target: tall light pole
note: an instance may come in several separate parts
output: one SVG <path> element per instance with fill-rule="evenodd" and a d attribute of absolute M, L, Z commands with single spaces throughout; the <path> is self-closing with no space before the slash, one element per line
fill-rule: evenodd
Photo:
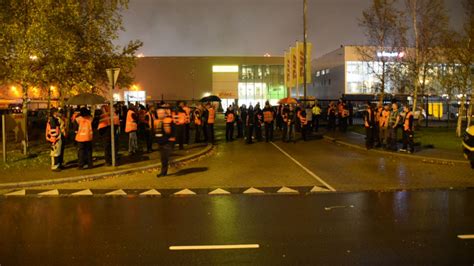
<path fill-rule="evenodd" d="M 108 78 L 110 86 L 110 106 L 109 110 L 111 135 L 111 150 L 112 162 L 112 166 L 116 166 L 115 142 L 114 118 L 115 114 L 114 110 L 114 106 L 113 90 L 115 87 L 118 76 L 120 72 L 120 68 L 108 68 L 110 69 L 106 69 L 106 71 Z"/>
<path fill-rule="evenodd" d="M 304 41 L 304 53 L 303 70 L 304 78 L 303 76 L 304 90 L 304 100 L 306 100 L 307 96 L 307 67 L 306 69 L 307 63 L 307 16 L 307 0 L 303 0 L 303 23 L 304 31 L 303 29 Z"/>

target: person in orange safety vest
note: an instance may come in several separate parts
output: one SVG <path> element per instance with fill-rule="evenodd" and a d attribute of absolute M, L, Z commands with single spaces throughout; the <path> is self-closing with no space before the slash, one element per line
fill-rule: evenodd
<path fill-rule="evenodd" d="M 85 164 L 89 169 L 93 167 L 92 149 L 93 137 L 92 118 L 90 112 L 87 108 L 84 107 L 80 109 L 80 115 L 74 120 L 77 124 L 77 131 L 75 139 L 78 145 L 78 169 L 80 170 L 84 169 Z"/>

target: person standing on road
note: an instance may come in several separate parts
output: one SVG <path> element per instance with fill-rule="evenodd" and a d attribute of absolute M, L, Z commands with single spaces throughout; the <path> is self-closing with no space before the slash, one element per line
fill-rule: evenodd
<path fill-rule="evenodd" d="M 138 148 L 137 129 L 138 129 L 137 122 L 137 115 L 135 111 L 135 106 L 131 103 L 127 112 L 125 130 L 125 132 L 129 134 L 129 154 L 132 155 L 136 154 L 138 152 Z"/>
<path fill-rule="evenodd" d="M 184 148 L 185 127 L 186 119 L 186 114 L 184 108 L 183 110 L 184 105 L 183 102 L 178 102 L 176 109 L 173 113 L 173 122 L 175 126 L 176 130 L 176 138 L 179 146 L 179 150 L 183 150 Z"/>
<path fill-rule="evenodd" d="M 256 140 L 260 142 L 263 138 L 262 130 L 263 118 L 263 114 L 259 104 L 258 102 L 254 111 L 255 118 L 255 122 L 254 127 L 255 125 L 255 130 Z"/>
<path fill-rule="evenodd" d="M 191 108 L 189 107 L 188 106 L 186 102 L 182 102 L 182 108 L 184 111 L 186 115 L 185 119 L 184 136 L 184 143 L 187 145 L 189 145 L 190 141 L 190 131 L 191 113 Z"/>
<path fill-rule="evenodd" d="M 154 120 L 156 119 L 155 114 L 155 108 L 152 104 L 150 107 L 149 105 L 148 111 L 145 115 L 145 120 L 146 124 L 145 129 L 145 136 L 146 140 L 147 152 L 149 153 L 153 151 L 152 147 L 153 141 L 153 132 Z"/>
<path fill-rule="evenodd" d="M 165 106 L 160 106 L 157 111 L 157 118 L 154 122 L 154 130 L 155 136 L 159 145 L 160 156 L 161 162 L 161 170 L 157 177 L 161 177 L 166 176 L 168 172 L 169 162 L 173 147 L 173 144 L 175 140 L 175 127 L 172 119 L 169 112 L 168 113 Z"/>
<path fill-rule="evenodd" d="M 92 145 L 93 135 L 92 122 L 92 118 L 89 110 L 84 107 L 80 111 L 80 116 L 75 119 L 78 127 L 77 132 L 75 139 L 78 144 L 78 169 L 81 170 L 83 169 L 86 164 L 89 170 L 93 167 L 93 161 L 92 154 L 93 150 Z"/>
<path fill-rule="evenodd" d="M 215 143 L 214 126 L 216 115 L 214 107 L 210 104 L 212 103 L 207 103 L 207 106 L 206 104 L 208 114 L 207 119 L 207 126 L 206 124 L 208 141 L 209 142 L 212 144 L 216 144 Z"/>
<path fill-rule="evenodd" d="M 317 102 L 313 107 L 312 109 L 313 117 L 313 128 L 315 132 L 318 132 L 319 128 L 319 121 L 321 117 L 321 108 Z"/>
<path fill-rule="evenodd" d="M 67 110 L 63 109 L 59 111 L 58 110 L 56 117 L 58 119 L 60 126 L 61 138 L 62 146 L 61 144 L 60 154 L 58 157 L 59 169 L 63 169 L 64 163 L 64 156 L 65 148 L 68 138 L 68 131 L 69 133 L 68 124 L 68 120 L 66 115 L 66 111 Z"/>
<path fill-rule="evenodd" d="M 345 133 L 347 130 L 348 123 L 349 111 L 345 102 L 346 101 L 342 101 L 341 108 L 340 121 L 340 128 L 341 132 Z"/>
<path fill-rule="evenodd" d="M 374 136 L 375 118 L 375 112 L 374 112 L 370 102 L 367 103 L 367 109 L 365 113 L 364 111 L 364 118 L 363 116 L 364 121 L 364 125 L 366 132 L 366 149 L 372 149 L 374 145 Z"/>
<path fill-rule="evenodd" d="M 112 165 L 111 143 L 111 134 L 110 129 L 111 131 L 110 120 L 110 113 L 109 109 L 110 109 L 108 105 L 103 105 L 101 108 L 101 113 L 99 121 L 98 128 L 99 135 L 103 143 L 104 151 L 105 164 L 109 166 Z"/>
<path fill-rule="evenodd" d="M 306 110 L 302 110 L 299 115 L 299 117 L 301 128 L 301 133 L 303 141 L 307 141 L 307 134 L 309 130 L 308 125 L 309 122 L 306 117 L 307 117 Z"/>
<path fill-rule="evenodd" d="M 336 129 L 336 108 L 334 104 L 334 102 L 330 102 L 327 112 L 328 120 L 328 127 L 327 125 L 328 131 L 333 131 L 333 133 Z"/>
<path fill-rule="evenodd" d="M 414 153 L 414 120 L 413 115 L 408 105 L 405 105 L 403 108 L 405 115 L 403 126 L 403 148 L 399 150 L 402 152 Z"/>
<path fill-rule="evenodd" d="M 226 126 L 226 141 L 233 141 L 234 124 L 235 120 L 235 114 L 232 108 L 232 106 L 228 106 L 225 114 Z"/>
<path fill-rule="evenodd" d="M 240 108 L 240 115 L 242 126 L 242 130 L 238 133 L 242 136 L 241 137 L 245 139 L 246 134 L 247 118 L 248 114 L 246 105 L 244 103 Z"/>
<path fill-rule="evenodd" d="M 398 150 L 397 143 L 397 135 L 398 127 L 400 123 L 400 114 L 397 102 L 392 104 L 392 109 L 390 113 L 389 122 L 389 132 L 388 141 L 389 149 L 396 151 Z"/>
<path fill-rule="evenodd" d="M 60 158 L 62 146 L 63 145 L 61 135 L 60 123 L 57 117 L 58 110 L 55 108 L 50 108 L 50 116 L 48 119 L 46 127 L 46 139 L 51 145 L 51 150 L 50 154 L 51 158 L 51 171 L 60 171 L 61 167 Z"/>
<path fill-rule="evenodd" d="M 379 128 L 379 137 L 380 143 L 382 148 L 387 148 L 388 146 L 389 125 L 390 111 L 390 107 L 389 105 L 385 105 L 379 117 L 379 124 L 378 122 Z"/>
<path fill-rule="evenodd" d="M 290 142 L 291 140 L 295 143 L 296 143 L 295 134 L 295 122 L 297 118 L 295 109 L 293 105 L 289 105 L 289 110 L 287 114 L 287 123 L 286 142 Z"/>
<path fill-rule="evenodd" d="M 382 116 L 383 108 L 383 106 L 381 102 L 379 102 L 375 111 L 375 120 L 374 135 L 374 139 L 375 147 L 381 147 L 381 142 L 382 140 L 380 138 L 380 120 Z"/>
<path fill-rule="evenodd" d="M 233 105 L 233 109 L 234 109 L 236 123 L 237 129 L 237 137 L 235 138 L 242 138 L 243 136 L 243 124 L 241 115 L 241 111 L 239 107 L 237 105 Z"/>
<path fill-rule="evenodd" d="M 253 132 L 255 124 L 255 114 L 252 105 L 250 105 L 248 109 L 246 123 L 246 130 L 247 136 L 246 143 L 248 144 L 252 144 L 253 142 L 252 137 L 253 139 Z"/>
<path fill-rule="evenodd" d="M 274 120 L 275 114 L 275 112 L 267 100 L 264 110 L 263 108 L 263 114 L 265 126 L 265 138 L 266 142 L 273 141 Z"/>
<path fill-rule="evenodd" d="M 193 113 L 195 130 L 195 138 L 194 142 L 196 143 L 200 143 L 201 141 L 201 132 L 203 128 L 202 117 L 202 108 L 200 104 L 198 104 Z"/>

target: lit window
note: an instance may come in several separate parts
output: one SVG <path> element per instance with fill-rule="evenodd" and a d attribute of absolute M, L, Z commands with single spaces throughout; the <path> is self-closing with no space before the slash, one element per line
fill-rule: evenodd
<path fill-rule="evenodd" d="M 239 68 L 238 65 L 216 65 L 214 66 L 213 67 L 213 73 L 237 73 L 239 72 Z"/>
<path fill-rule="evenodd" d="M 319 77 L 320 75 L 320 71 L 317 71 L 316 73 L 316 77 Z"/>

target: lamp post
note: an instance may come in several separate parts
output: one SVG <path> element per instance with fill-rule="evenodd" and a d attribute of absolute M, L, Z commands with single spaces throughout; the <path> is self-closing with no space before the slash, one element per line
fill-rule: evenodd
<path fill-rule="evenodd" d="M 116 166 L 115 142 L 114 118 L 115 113 L 113 104 L 114 106 L 113 90 L 115 87 L 118 76 L 120 72 L 120 68 L 108 68 L 110 69 L 106 69 L 106 71 L 108 78 L 110 86 L 110 118 L 111 140 L 111 150 L 112 162 L 112 166 Z"/>
<path fill-rule="evenodd" d="M 304 51 L 303 72 L 304 78 L 303 76 L 304 96 L 304 100 L 306 100 L 307 96 L 307 59 L 308 61 L 307 56 L 307 0 L 303 0 L 303 20 L 304 20 L 303 24 L 304 30 L 303 29 L 304 39 Z"/>

